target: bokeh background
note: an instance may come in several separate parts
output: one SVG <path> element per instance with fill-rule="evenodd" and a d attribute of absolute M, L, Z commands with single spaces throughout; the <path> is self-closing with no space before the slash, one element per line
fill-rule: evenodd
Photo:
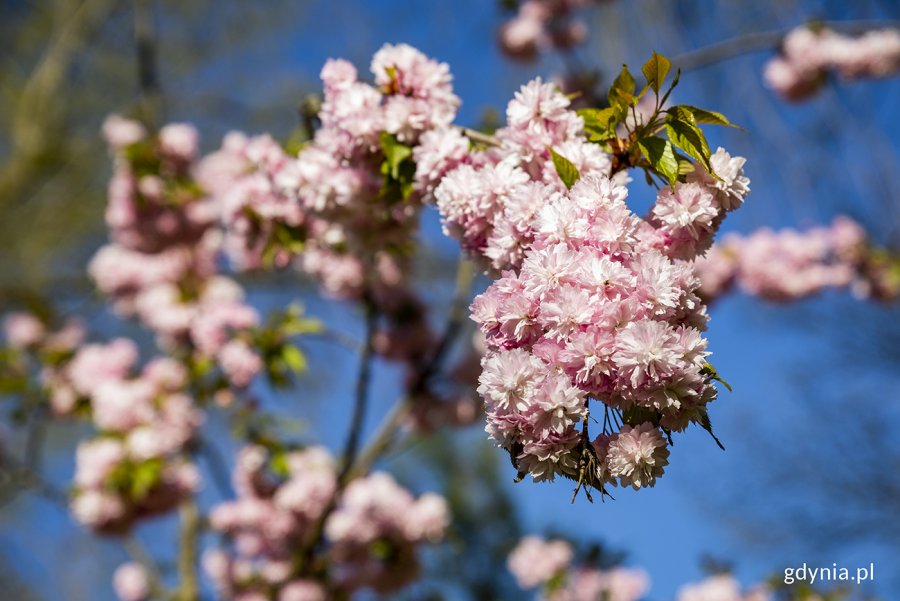
<path fill-rule="evenodd" d="M 42 297 L 63 310 L 84 313 L 98 336 L 125 335 L 150 343 L 138 327 L 115 320 L 94 294 L 82 268 L 104 238 L 102 215 L 110 166 L 98 129 L 107 113 L 133 111 L 140 97 L 134 31 L 149 3 L 155 14 L 161 106 L 166 120 L 197 123 L 208 151 L 232 128 L 287 138 L 300 124 L 304 97 L 319 90 L 318 71 L 328 57 L 345 57 L 366 71 L 370 56 L 385 43 L 406 42 L 450 64 L 463 105 L 458 122 L 474 126 L 495 121 L 516 88 L 536 75 L 554 77 L 576 64 L 595 68 L 606 81 L 624 63 L 640 65 L 653 49 L 688 67 L 674 101 L 719 109 L 747 131 L 710 131 L 711 141 L 745 157 L 753 189 L 746 205 L 723 226 L 730 231 L 827 223 L 838 213 L 858 219 L 878 243 L 897 247 L 900 221 L 900 80 L 830 84 L 811 101 L 788 105 L 763 86 L 760 69 L 776 49 L 759 49 L 704 66 L 692 60 L 692 51 L 749 33 L 786 31 L 810 20 L 899 22 L 900 4 L 895 0 L 611 0 L 585 12 L 591 37 L 572 59 L 550 54 L 531 64 L 512 63 L 497 49 L 496 32 L 509 13 L 492 0 L 287 0 L 239 1 L 5 0 L 0 11 L 0 299 L 4 309 Z M 711 415 L 724 452 L 699 428 L 676 438 L 671 465 L 653 491 L 618 491 L 615 501 L 570 504 L 570 484 L 515 484 L 507 458 L 486 441 L 480 425 L 422 438 L 382 463 L 413 489 L 443 489 L 458 516 L 455 539 L 428 556 L 428 578 L 409 598 L 422 598 L 439 588 L 447 599 L 520 599 L 502 560 L 521 533 L 555 533 L 624 554 L 625 562 L 649 570 L 652 600 L 672 599 L 679 585 L 702 577 L 705 570 L 728 564 L 745 584 L 802 564 L 876 567 L 876 580 L 860 589 L 893 600 L 900 590 L 900 318 L 897 308 L 854 298 L 844 290 L 785 306 L 735 294 L 716 303 L 709 335 L 716 367 L 735 389 L 714 404 Z M 108 574 L 126 557 L 119 545 L 87 535 L 59 507 L 33 494 L 4 495 L 0 513 L 0 599 L 113 600 Z M 334 346 L 309 342 L 310 372 L 289 392 L 259 391 L 268 407 L 297 420 L 297 436 L 338 447 L 345 433 L 355 358 Z M 323 300 L 298 275 L 248 280 L 252 301 L 263 310 L 301 299 L 310 314 L 353 334 L 362 327 L 355 307 Z M 436 211 L 428 210 L 421 235 L 426 251 L 416 276 L 439 317 L 451 296 L 457 246 L 441 235 Z M 53 426 L 46 431 L 45 476 L 61 484 L 71 479 L 78 428 Z M 379 363 L 367 431 L 371 431 L 399 392 L 399 372 Z M 163 560 L 176 530 L 164 519 L 144 526 L 137 534 Z M 224 457 L 232 456 L 227 428 L 213 419 L 213 441 Z M 217 493 L 209 484 L 202 497 L 214 502 Z M 635 207 L 650 200 L 636 193 Z"/>

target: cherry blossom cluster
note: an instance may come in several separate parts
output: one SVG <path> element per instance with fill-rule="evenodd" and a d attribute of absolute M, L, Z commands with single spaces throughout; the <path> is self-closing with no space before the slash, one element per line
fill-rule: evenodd
<path fill-rule="evenodd" d="M 522 60 L 533 60 L 543 51 L 569 49 L 583 42 L 587 35 L 587 27 L 584 21 L 577 16 L 577 9 L 593 4 L 599 3 L 604 0 L 527 0 L 520 3 L 515 16 L 502 26 L 499 36 L 500 46 L 504 53 L 512 58 Z"/>
<path fill-rule="evenodd" d="M 803 100 L 815 94 L 825 83 L 827 75 L 833 72 L 846 79 L 879 78 L 888 77 L 900 71 L 900 30 L 886 29 L 869 31 L 858 37 L 847 36 L 826 28 L 814 28 L 802 26 L 791 31 L 783 41 L 780 55 L 770 60 L 765 66 L 764 77 L 766 84 L 784 98 L 793 101 Z"/>
<path fill-rule="evenodd" d="M 673 258 L 693 260 L 704 255 L 712 245 L 714 237 L 727 213 L 739 207 L 749 192 L 749 179 L 743 175 L 744 157 L 732 157 L 723 147 L 711 155 L 710 162 L 715 177 L 702 170 L 696 170 L 687 177 L 686 183 L 677 183 L 674 187 L 668 186 L 661 190 L 651 211 L 649 221 L 663 237 L 661 250 Z"/>
<path fill-rule="evenodd" d="M 121 338 L 105 343 L 85 343 L 84 327 L 78 319 L 68 319 L 58 328 L 52 328 L 47 320 L 28 313 L 12 313 L 4 321 L 7 347 L 18 352 L 7 367 L 23 372 L 18 376 L 28 378 L 35 369 L 43 393 L 48 394 L 50 410 L 57 416 L 88 416 L 98 432 L 94 437 L 80 443 L 76 451 L 76 468 L 70 509 L 78 521 L 99 533 L 116 534 L 127 531 L 137 520 L 167 512 L 199 487 L 199 474 L 189 458 L 188 447 L 204 418 L 187 392 L 188 372 L 181 362 L 169 357 L 158 357 L 148 362 L 138 371 L 138 349 L 133 341 Z M 26 357 L 34 359 L 29 367 Z M 4 370 L 4 378 L 11 376 Z"/>
<path fill-rule="evenodd" d="M 528 536 L 520 540 L 509 556 L 507 565 L 522 590 L 539 589 L 538 600 L 546 601 L 641 601 L 650 589 L 649 577 L 643 570 L 618 567 L 600 569 L 587 563 L 581 564 L 576 562 L 574 549 L 567 541 L 559 539 L 546 539 L 536 536 Z M 701 581 L 680 587 L 675 597 L 676 601 L 773 601 L 784 597 L 778 596 L 766 585 L 757 585 L 743 591 L 738 581 L 729 574 L 715 574 Z M 808 596 L 804 594 L 801 599 L 821 599 L 816 596 Z"/>
<path fill-rule="evenodd" d="M 708 301 L 725 294 L 736 285 L 745 292 L 768 300 L 782 302 L 804 298 L 830 288 L 850 288 L 856 295 L 884 300 L 896 299 L 900 293 L 900 276 L 896 259 L 871 247 L 863 227 L 849 218 L 841 216 L 834 219 L 831 225 L 799 231 L 792 229 L 774 231 L 768 228 L 759 229 L 748 235 L 728 234 L 704 257 L 696 261 L 695 265 L 701 280 L 700 295 Z"/>
<path fill-rule="evenodd" d="M 536 81 L 525 87 L 507 111 L 510 122 L 520 118 L 517 137 L 526 141 L 495 167 L 463 166 L 449 173 L 434 195 L 451 231 L 461 237 L 464 247 L 488 257 L 502 276 L 472 303 L 472 316 L 485 336 L 488 348 L 478 389 L 485 401 L 489 435 L 509 452 L 518 471 L 544 481 L 560 475 L 597 485 L 614 484 L 639 488 L 653 485 L 668 462 L 667 433 L 684 429 L 692 422 L 707 427 L 706 405 L 717 396 L 707 371 L 706 308 L 697 294 L 699 283 L 690 260 L 705 252 L 725 214 L 739 206 L 750 189 L 741 159 L 719 149 L 710 159 L 717 176 L 700 173 L 661 190 L 647 220 L 634 215 L 627 206 L 626 177 L 608 178 L 609 160 L 605 154 L 587 155 L 594 150 L 580 138 L 580 118 L 566 109 L 566 99 Z M 582 178 L 567 192 L 545 154 L 532 153 L 530 166 L 519 153 L 538 135 L 546 139 L 568 128 L 572 135 L 567 158 L 575 158 Z M 586 433 L 592 398 L 604 412 L 603 432 L 589 446 Z M 520 189 L 540 188 L 522 220 Z M 511 231 L 503 248 L 515 249 L 515 255 L 498 253 L 497 233 Z M 587 149 L 578 162 L 577 148 Z"/>
<path fill-rule="evenodd" d="M 329 60 L 322 70 L 324 101 L 318 117 L 322 124 L 311 142 L 291 158 L 268 136 L 249 138 L 240 134 L 229 134 L 222 149 L 204 160 L 198 173 L 202 185 L 221 200 L 230 256 L 240 268 L 260 267 L 267 249 L 274 245 L 273 257 L 277 265 L 286 265 L 298 253 L 301 269 L 319 279 L 325 291 L 340 298 L 357 298 L 381 284 L 393 291 L 403 276 L 404 258 L 399 250 L 411 243 L 417 222 L 419 203 L 389 197 L 382 168 L 385 157 L 384 135 L 414 149 L 423 133 L 450 125 L 460 100 L 453 94 L 448 66 L 429 59 L 408 45 L 386 45 L 374 55 L 371 66 L 375 85 L 359 81 L 355 67 L 345 60 Z"/>
<path fill-rule="evenodd" d="M 509 452 L 518 470 L 542 481 L 560 475 L 583 480 L 586 459 L 590 464 L 587 480 L 595 485 L 652 486 L 669 459 L 665 434 L 707 420 L 705 406 L 716 394 L 706 372 L 705 307 L 697 295 L 699 282 L 689 261 L 706 251 L 726 213 L 740 206 L 749 191 L 749 181 L 743 174 L 744 159 L 720 149 L 709 158 L 714 175 L 698 168 L 687 178 L 661 190 L 648 218 L 642 220 L 628 209 L 625 171 L 612 175 L 612 158 L 584 137 L 584 122 L 557 87 L 535 80 L 522 88 L 507 108 L 507 126 L 496 132 L 500 146 L 452 157 L 461 164 L 448 172 L 433 193 L 448 233 L 459 240 L 463 248 L 501 276 L 472 306 L 473 317 L 485 335 L 488 349 L 478 390 L 485 400 L 489 435 Z M 588 446 L 586 427 L 592 397 L 605 411 L 603 434 Z M 582 178 L 568 191 L 553 162 L 554 152 L 571 162 Z M 613 427 L 608 410 L 628 416 Z"/>
<path fill-rule="evenodd" d="M 147 363 L 138 375 L 133 375 L 138 356 L 137 347 L 128 339 L 117 339 L 107 344 L 88 344 L 81 347 L 61 372 L 53 376 L 53 407 L 59 412 L 81 410 L 89 412 L 99 433 L 93 439 L 79 443 L 76 453 L 76 467 L 71 511 L 78 521 L 100 532 L 117 533 L 125 531 L 138 519 L 167 512 L 199 487 L 199 474 L 185 451 L 203 417 L 184 390 L 188 375 L 182 364 L 170 358 L 157 358 Z"/>
<path fill-rule="evenodd" d="M 509 555 L 507 565 L 521 588 L 526 590 L 540 587 L 541 591 L 538 598 L 542 601 L 598 601 L 602 599 L 613 601 L 641 601 L 649 588 L 649 579 L 645 571 L 619 567 L 601 569 L 588 565 L 574 566 L 574 551 L 571 545 L 563 540 L 548 540 L 535 536 L 529 536 L 522 539 Z M 712 597 L 716 601 L 732 601 Z"/>
<path fill-rule="evenodd" d="M 611 175 L 611 159 L 598 145 L 588 143 L 584 136 L 584 121 L 570 107 L 570 101 L 554 84 L 542 82 L 539 77 L 521 88 L 506 108 L 507 125 L 495 134 L 501 146 L 468 155 L 447 152 L 440 162 L 429 156 L 429 162 L 445 164 L 444 171 L 457 162 L 458 166 L 449 170 L 435 189 L 434 196 L 445 225 L 445 233 L 457 239 L 465 251 L 487 263 L 495 271 L 520 267 L 525 250 L 535 237 L 535 225 L 539 211 L 567 192 L 552 162 L 551 148 L 574 164 L 582 175 Z M 461 148 L 461 143 L 457 142 L 454 148 Z M 616 178 L 625 180 L 624 173 Z"/>
<path fill-rule="evenodd" d="M 384 46 L 372 58 L 373 85 L 359 80 L 355 67 L 345 60 L 329 60 L 323 68 L 324 100 L 318 117 L 321 124 L 311 141 L 293 158 L 268 136 L 249 137 L 236 133 L 228 135 L 222 149 L 201 161 L 197 180 L 220 204 L 226 233 L 225 247 L 237 268 L 262 268 L 268 262 L 283 267 L 292 264 L 318 281 L 326 294 L 342 299 L 363 300 L 375 305 L 385 321 L 376 342 L 378 352 L 389 358 L 413 360 L 424 356 L 434 341 L 426 322 L 424 306 L 406 285 L 423 194 L 442 175 L 439 152 L 466 153 L 469 144 L 459 136 L 448 141 L 444 137 L 460 102 L 453 93 L 448 66 L 430 59 L 406 44 Z M 423 156 L 423 146 L 429 146 L 432 165 Z M 412 156 L 420 163 L 417 171 Z"/>
<path fill-rule="evenodd" d="M 233 265 L 240 270 L 263 267 L 264 257 L 277 266 L 285 266 L 291 259 L 290 249 L 275 246 L 278 237 L 288 236 L 288 243 L 297 233 L 305 233 L 309 219 L 302 206 L 287 188 L 283 180 L 296 164 L 277 141 L 267 134 L 251 137 L 239 132 L 231 132 L 225 138 L 220 149 L 206 156 L 199 162 L 195 174 L 198 183 L 205 193 L 216 199 L 220 217 L 225 227 L 224 248 Z"/>
<path fill-rule="evenodd" d="M 366 587 L 383 592 L 395 590 L 414 580 L 418 572 L 417 547 L 424 542 L 436 542 L 442 538 L 448 522 L 447 507 L 442 497 L 429 493 L 416 499 L 385 473 L 376 473 L 353 480 L 339 492 L 336 464 L 328 451 L 319 447 L 275 454 L 259 446 L 249 446 L 240 451 L 235 469 L 234 481 L 238 498 L 215 506 L 210 516 L 211 528 L 228 535 L 234 544 L 231 552 L 222 549 L 210 550 L 205 554 L 203 563 L 221 598 L 246 600 L 261 599 L 325 601 Z M 327 547 L 316 551 L 322 554 L 322 561 L 311 560 L 303 554 L 317 528 L 323 528 Z"/>
<path fill-rule="evenodd" d="M 48 353 L 63 357 L 71 353 L 83 342 L 85 335 L 85 326 L 79 318 L 69 318 L 58 328 L 52 328 L 43 320 L 33 313 L 24 311 L 14 311 L 5 316 L 3 322 L 3 329 L 7 347 L 21 352 L 28 351 L 38 353 Z"/>
<path fill-rule="evenodd" d="M 55 409 L 53 399 L 53 383 L 59 381 L 59 375 L 84 341 L 86 334 L 83 321 L 76 317 L 70 317 L 59 323 L 50 316 L 26 311 L 13 311 L 3 318 L 3 336 L 5 340 L 0 346 L 0 380 L 5 391 L 13 396 L 13 404 L 8 404 L 6 409 L 14 415 L 18 413 L 25 414 L 34 410 L 30 399 L 39 398 L 44 400 L 49 390 L 51 397 L 51 409 L 57 413 L 65 413 L 71 411 L 72 401 L 71 394 L 63 394 L 55 401 L 60 407 Z M 0 441 L 0 460 L 3 454 L 2 441 Z"/>
<path fill-rule="evenodd" d="M 218 201 L 199 187 L 195 175 L 198 142 L 196 129 L 184 124 L 168 124 L 155 135 L 149 135 L 139 123 L 112 115 L 104 125 L 104 133 L 113 151 L 114 173 L 110 185 L 106 219 L 112 242 L 100 249 L 89 264 L 89 272 L 101 292 L 113 299 L 116 312 L 123 316 L 135 316 L 155 333 L 160 344 L 166 349 L 190 348 L 200 358 L 213 358 L 235 386 L 246 387 L 263 366 L 261 358 L 249 343 L 249 332 L 258 325 L 259 318 L 255 310 L 244 302 L 242 289 L 236 282 L 218 273 L 218 256 L 221 240 L 218 224 Z"/>

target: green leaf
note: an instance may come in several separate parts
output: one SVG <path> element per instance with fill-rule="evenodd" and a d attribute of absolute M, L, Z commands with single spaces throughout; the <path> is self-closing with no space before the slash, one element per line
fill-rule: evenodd
<path fill-rule="evenodd" d="M 412 156 L 412 148 L 401 143 L 397 140 L 395 136 L 383 131 L 380 137 L 381 146 L 385 156 L 385 163 L 387 167 L 387 173 L 392 179 L 396 180 L 400 179 L 400 166 L 404 161 Z"/>
<path fill-rule="evenodd" d="M 295 346 L 288 344 L 283 347 L 282 352 L 282 358 L 287 365 L 296 373 L 303 373 L 307 368 L 307 361 L 303 352 Z"/>
<path fill-rule="evenodd" d="M 275 223 L 274 236 L 284 249 L 296 254 L 302 253 L 305 247 L 306 232 L 304 228 L 295 226 L 291 226 L 281 223 Z"/>
<path fill-rule="evenodd" d="M 679 175 L 684 175 L 695 172 L 695 168 L 694 163 L 683 157 L 679 156 L 677 157 L 678 163 L 678 169 Z"/>
<path fill-rule="evenodd" d="M 634 99 L 635 81 L 628 69 L 627 65 L 623 65 L 622 70 L 614 81 L 608 93 L 608 99 L 611 106 L 616 110 L 618 114 L 623 114 L 631 105 Z"/>
<path fill-rule="evenodd" d="M 700 424 L 703 429 L 707 431 L 716 443 L 719 448 L 724 451 L 725 447 L 713 432 L 711 422 L 708 413 L 704 410 L 701 415 Z"/>
<path fill-rule="evenodd" d="M 135 465 L 132 470 L 130 488 L 130 497 L 137 501 L 142 501 L 155 486 L 160 482 L 162 470 L 162 462 L 159 460 L 151 460 Z"/>
<path fill-rule="evenodd" d="M 270 459 L 270 468 L 275 475 L 286 479 L 290 473 L 288 461 L 288 454 L 283 450 L 278 450 L 273 452 Z"/>
<path fill-rule="evenodd" d="M 591 108 L 581 109 L 576 112 L 583 118 L 585 125 L 585 130 L 590 141 L 601 141 L 609 139 L 615 135 L 616 126 L 618 122 L 616 109 L 610 107 L 601 109 Z"/>
<path fill-rule="evenodd" d="M 566 570 L 563 568 L 558 571 L 550 580 L 548 580 L 544 586 L 544 594 L 551 595 L 555 592 L 561 590 L 564 586 L 566 582 Z"/>
<path fill-rule="evenodd" d="M 369 551 L 372 556 L 382 561 L 386 561 L 390 559 L 394 553 L 394 547 L 387 539 L 378 539 L 369 544 Z"/>
<path fill-rule="evenodd" d="M 677 105 L 676 109 L 682 109 L 691 113 L 696 123 L 701 124 L 710 124 L 731 127 L 737 129 L 743 129 L 738 126 L 730 122 L 725 116 L 720 113 L 688 105 Z"/>
<path fill-rule="evenodd" d="M 381 191 L 382 198 L 389 204 L 408 199 L 412 193 L 416 166 L 412 159 L 412 148 L 399 142 L 394 135 L 382 132 L 380 139 L 381 145 L 385 158 L 381 165 L 381 173 L 385 176 Z"/>
<path fill-rule="evenodd" d="M 580 178 L 580 174 L 576 166 L 566 158 L 550 148 L 551 157 L 555 168 L 562 181 L 567 189 L 571 189 L 574 184 Z"/>
<path fill-rule="evenodd" d="M 719 382 L 724 385 L 729 392 L 733 392 L 732 388 L 728 382 L 721 378 L 721 377 L 711 363 L 705 362 L 701 372 L 712 380 Z"/>
<path fill-rule="evenodd" d="M 679 175 L 679 164 L 673 146 L 670 142 L 657 137 L 646 137 L 638 140 L 638 146 L 644 156 L 655 171 L 666 178 L 673 187 Z"/>
<path fill-rule="evenodd" d="M 291 316 L 281 325 L 281 329 L 284 334 L 289 336 L 321 333 L 325 329 L 323 323 L 315 319 L 296 316 Z"/>
<path fill-rule="evenodd" d="M 665 79 L 671 67 L 671 63 L 669 59 L 653 51 L 652 57 L 642 66 L 642 72 L 646 78 L 649 86 L 658 94 L 659 90 Z"/>
<path fill-rule="evenodd" d="M 670 118 L 666 124 L 666 130 L 669 140 L 676 146 L 701 163 L 709 173 L 713 172 L 710 160 L 710 152 L 708 144 L 704 135 L 700 128 L 694 124 L 688 122 L 677 118 Z"/>

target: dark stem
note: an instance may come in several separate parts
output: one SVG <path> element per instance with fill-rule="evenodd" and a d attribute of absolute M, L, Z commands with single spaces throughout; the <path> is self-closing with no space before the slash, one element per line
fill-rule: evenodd
<path fill-rule="evenodd" d="M 134 31 L 135 39 L 138 81 L 141 99 L 141 108 L 143 120 L 152 129 L 157 129 L 163 117 L 163 97 L 159 80 L 157 59 L 156 18 L 156 9 L 155 0 L 134 0 Z"/>
<path fill-rule="evenodd" d="M 316 568 L 314 561 L 315 550 L 322 537 L 326 520 L 336 507 L 342 490 L 352 479 L 366 474 L 377 459 L 390 448 L 397 430 L 401 427 L 415 400 L 416 395 L 424 390 L 430 378 L 438 369 L 462 329 L 466 305 L 471 289 L 475 267 L 467 259 L 461 259 L 457 270 L 456 291 L 451 306 L 445 330 L 434 352 L 426 363 L 421 366 L 407 394 L 396 402 L 366 447 L 357 455 L 356 450 L 362 419 L 361 411 L 355 411 L 353 420 L 360 423 L 359 427 L 352 427 L 344 455 L 345 463 L 338 479 L 338 487 L 330 503 L 310 530 L 297 554 L 301 559 L 302 573 L 312 575 Z M 360 393 L 364 398 L 369 378 L 369 359 L 373 353 L 372 342 L 376 314 L 371 303 L 367 302 L 367 333 L 363 349 L 363 359 L 357 383 L 357 409 L 361 408 Z"/>
<path fill-rule="evenodd" d="M 403 398 L 397 401 L 359 457 L 350 474 L 351 478 L 361 475 L 369 471 L 376 460 L 390 448 L 394 441 L 394 436 L 409 412 L 418 395 L 425 391 L 430 379 L 440 368 L 446 356 L 461 332 L 466 315 L 466 306 L 470 296 L 474 277 L 474 265 L 467 259 L 461 257 L 457 270 L 454 298 L 451 303 L 445 328 L 435 349 L 426 363 L 422 365 L 414 378 L 409 391 Z"/>
<path fill-rule="evenodd" d="M 366 291 L 363 302 L 365 313 L 365 332 L 360 357 L 360 364 L 356 382 L 354 406 L 350 428 L 342 457 L 341 469 L 337 477 L 337 487 L 328 505 L 310 529 L 297 554 L 302 559 L 301 568 L 306 575 L 311 575 L 315 568 L 314 562 L 315 550 L 321 541 L 326 520 L 336 508 L 340 495 L 353 476 L 352 469 L 357 456 L 361 433 L 366 411 L 369 384 L 371 377 L 372 360 L 374 356 L 374 341 L 378 312 L 375 302 Z"/>
<path fill-rule="evenodd" d="M 356 382 L 354 407 L 350 427 L 343 454 L 342 468 L 338 478 L 339 491 L 343 489 L 347 475 L 356 459 L 366 413 L 369 385 L 371 377 L 372 361 L 374 354 L 374 344 L 378 315 L 378 310 L 373 300 L 367 297 L 364 301 L 365 317 L 365 331 L 360 360 L 360 364 Z"/>

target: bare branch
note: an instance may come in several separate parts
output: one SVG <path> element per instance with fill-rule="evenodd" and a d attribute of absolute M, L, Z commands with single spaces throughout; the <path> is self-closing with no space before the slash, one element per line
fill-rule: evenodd
<path fill-rule="evenodd" d="M 61 24 L 54 33 L 46 50 L 23 87 L 12 115 L 10 142 L 10 155 L 0 169 L 0 205 L 12 201 L 38 170 L 41 158 L 56 141 L 55 137 L 60 134 L 53 103 L 57 102 L 68 72 L 79 52 L 100 27 L 104 24 L 115 6 L 117 0 L 83 0 Z"/>

